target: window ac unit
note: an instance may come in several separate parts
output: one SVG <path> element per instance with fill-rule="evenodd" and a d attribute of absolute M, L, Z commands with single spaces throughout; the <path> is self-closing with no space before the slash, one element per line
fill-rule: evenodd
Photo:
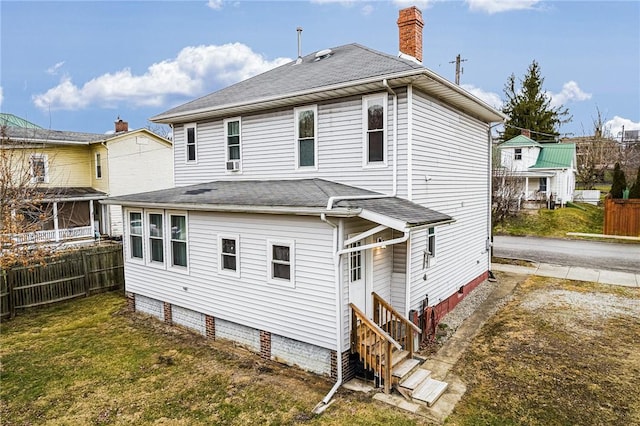
<path fill-rule="evenodd" d="M 226 169 L 229 171 L 239 171 L 240 169 L 240 161 L 238 160 L 231 160 L 226 162 Z"/>

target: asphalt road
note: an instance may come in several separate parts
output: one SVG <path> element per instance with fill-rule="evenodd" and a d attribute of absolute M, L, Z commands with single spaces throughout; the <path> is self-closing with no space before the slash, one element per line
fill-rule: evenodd
<path fill-rule="evenodd" d="M 494 236 L 493 247 L 493 255 L 499 257 L 523 259 L 543 263 L 547 263 L 566 266 L 574 266 L 597 269 L 640 273 L 640 244 L 626 244 L 611 242 L 590 241 L 582 240 L 569 240 L 528 237 Z"/>

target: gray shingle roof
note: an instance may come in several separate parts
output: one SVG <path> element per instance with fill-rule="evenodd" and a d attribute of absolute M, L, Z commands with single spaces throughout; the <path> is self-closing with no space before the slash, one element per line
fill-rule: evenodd
<path fill-rule="evenodd" d="M 379 193 L 321 179 L 302 179 L 298 180 L 236 181 L 219 181 L 149 192 L 107 198 L 107 204 L 140 205 L 151 205 L 179 207 L 186 209 L 196 206 L 200 209 L 204 206 L 214 210 L 226 207 L 233 207 L 240 211 L 245 207 L 273 207 L 290 208 L 293 213 L 296 208 L 314 208 L 320 210 L 326 209 L 329 198 L 337 196 L 381 196 Z M 364 209 L 405 222 L 409 226 L 413 226 L 451 220 L 451 217 L 408 201 L 395 197 L 382 198 L 339 200 L 333 205 L 337 208 L 348 209 Z"/>
<path fill-rule="evenodd" d="M 15 141 L 27 141 L 31 140 L 38 141 L 61 142 L 89 143 L 106 139 L 114 135 L 110 135 L 78 132 L 28 128 L 10 127 L 5 128 L 6 136 Z"/>
<path fill-rule="evenodd" d="M 309 90 L 362 79 L 416 69 L 424 69 L 423 66 L 409 60 L 403 59 L 367 48 L 358 44 L 349 44 L 343 46 L 332 48 L 332 53 L 324 59 L 316 60 L 315 53 L 303 57 L 302 63 L 298 64 L 294 61 L 225 88 L 167 111 L 152 118 L 233 103 L 241 103 L 273 96 Z"/>

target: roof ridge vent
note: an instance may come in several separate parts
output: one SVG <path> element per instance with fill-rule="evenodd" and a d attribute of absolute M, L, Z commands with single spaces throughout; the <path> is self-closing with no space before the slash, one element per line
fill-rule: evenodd
<path fill-rule="evenodd" d="M 316 62 L 329 57 L 332 55 L 333 51 L 330 49 L 325 49 L 318 51 L 315 55 L 315 60 Z"/>

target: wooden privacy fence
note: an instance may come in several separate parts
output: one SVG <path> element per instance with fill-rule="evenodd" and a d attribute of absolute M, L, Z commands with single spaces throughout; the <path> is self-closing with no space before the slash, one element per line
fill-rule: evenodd
<path fill-rule="evenodd" d="M 605 198 L 604 234 L 609 235 L 616 235 L 640 237 L 640 199 L 619 199 Z"/>
<path fill-rule="evenodd" d="M 124 278 L 122 247 L 118 243 L 107 246 L 86 248 L 52 257 L 47 259 L 41 264 L 17 267 L 7 270 L 0 270 L 0 314 L 2 318 L 14 317 L 18 311 L 43 305 L 55 303 L 78 297 L 87 296 L 101 292 L 123 288 Z"/>

